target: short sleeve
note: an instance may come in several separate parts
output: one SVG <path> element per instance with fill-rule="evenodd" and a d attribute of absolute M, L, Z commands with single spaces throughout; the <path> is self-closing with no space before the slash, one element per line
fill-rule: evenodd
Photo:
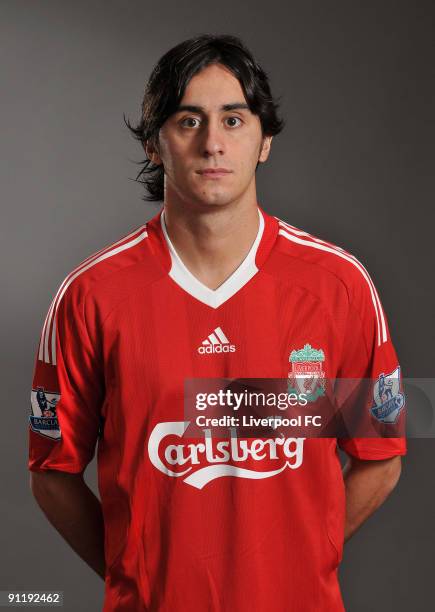
<path fill-rule="evenodd" d="M 340 365 L 337 376 L 340 379 L 364 379 L 365 393 L 361 408 L 367 411 L 363 417 L 373 419 L 375 424 L 386 434 L 367 438 L 351 437 L 338 439 L 338 446 L 347 453 L 361 459 L 385 459 L 398 455 L 405 455 L 407 450 L 405 437 L 388 437 L 388 428 L 395 427 L 392 431 L 404 431 L 403 422 L 405 401 L 402 386 L 402 371 L 391 338 L 385 313 L 378 294 L 371 278 L 361 265 L 361 272 L 350 292 L 350 301 Z"/>
<path fill-rule="evenodd" d="M 35 361 L 31 394 L 31 412 L 29 416 L 29 450 L 28 469 L 34 471 L 57 470 L 75 473 L 82 472 L 94 456 L 100 425 L 100 410 L 104 394 L 104 388 L 101 362 L 95 340 L 91 338 L 86 319 L 87 311 L 86 300 L 78 286 L 64 281 L 50 307 L 42 331 Z"/>

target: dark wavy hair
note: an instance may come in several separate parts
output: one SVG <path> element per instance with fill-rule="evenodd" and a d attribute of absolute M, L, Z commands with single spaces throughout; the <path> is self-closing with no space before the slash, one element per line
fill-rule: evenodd
<path fill-rule="evenodd" d="M 249 50 L 238 37 L 230 35 L 222 35 L 202 34 L 180 43 L 164 54 L 153 69 L 145 89 L 141 110 L 141 119 L 135 127 L 124 117 L 124 121 L 135 139 L 140 142 L 145 151 L 147 144 L 154 150 L 158 151 L 159 130 L 169 116 L 176 112 L 190 79 L 201 70 L 211 64 L 218 63 L 227 67 L 239 81 L 250 110 L 259 117 L 263 136 L 274 136 L 284 128 L 284 121 L 277 116 L 278 105 L 272 97 L 267 74 L 255 60 Z M 164 201 L 164 169 L 162 164 L 155 164 L 147 157 L 139 163 L 142 167 L 135 180 L 145 186 L 147 194 L 141 199 L 145 201 Z"/>

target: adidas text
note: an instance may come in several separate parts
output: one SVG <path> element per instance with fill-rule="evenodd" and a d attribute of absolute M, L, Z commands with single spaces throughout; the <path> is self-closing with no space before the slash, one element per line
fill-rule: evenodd
<path fill-rule="evenodd" d="M 236 350 L 235 345 L 225 344 L 219 344 L 217 345 L 212 345 L 200 346 L 198 349 L 198 353 L 202 354 L 223 353 L 235 352 Z"/>

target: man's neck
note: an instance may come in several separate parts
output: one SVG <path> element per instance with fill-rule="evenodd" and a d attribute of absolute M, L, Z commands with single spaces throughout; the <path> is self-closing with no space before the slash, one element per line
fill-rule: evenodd
<path fill-rule="evenodd" d="M 167 232 L 174 247 L 187 269 L 203 284 L 213 290 L 217 289 L 239 266 L 245 258 L 253 244 L 259 229 L 259 215 L 257 202 L 254 198 L 248 203 L 224 206 L 214 206 L 199 212 L 188 207 L 175 206 L 168 202 L 164 202 L 164 216 Z"/>

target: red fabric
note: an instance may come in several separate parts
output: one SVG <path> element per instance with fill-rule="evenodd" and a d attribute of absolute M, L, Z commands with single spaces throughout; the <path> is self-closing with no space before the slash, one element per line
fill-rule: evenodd
<path fill-rule="evenodd" d="M 239 291 L 215 310 L 190 295 L 168 275 L 172 263 L 157 214 L 146 226 L 147 237 L 140 228 L 115 246 L 131 245 L 110 256 L 92 260 L 67 277 L 66 289 L 54 303 L 55 323 L 40 336 L 47 362 L 36 357 L 33 387 L 61 394 L 56 409 L 61 435 L 55 441 L 29 428 L 29 469 L 80 472 L 92 460 L 98 440 L 99 487 L 105 520 L 106 588 L 104 611 L 253 612 L 298 610 L 332 612 L 344 610 L 336 572 L 342 556 L 345 496 L 336 439 L 306 439 L 301 446 L 302 460 L 298 468 L 287 467 L 281 451 L 260 460 L 251 455 L 240 467 L 260 472 L 281 469 L 275 476 L 264 478 L 218 476 L 199 489 L 185 481 L 208 463 L 202 452 L 198 465 L 187 459 L 183 465 L 169 462 L 171 443 L 187 452 L 189 440 L 174 432 L 156 439 L 158 425 L 171 423 L 178 427 L 184 419 L 183 388 L 185 378 L 202 377 L 283 378 L 289 374 L 289 353 L 308 344 L 326 354 L 322 366 L 327 377 L 377 377 L 394 369 L 398 363 L 387 327 L 387 340 L 378 345 L 378 319 L 367 280 L 351 262 L 328 251 L 309 247 L 315 240 L 284 226 L 262 211 L 266 227 L 255 259 L 259 270 Z M 363 459 L 380 459 L 407 452 L 404 438 L 339 439 L 338 443 L 347 452 Z M 199 354 L 197 348 L 219 326 L 236 349 L 233 353 Z M 56 365 L 49 345 L 45 352 L 46 333 L 55 334 Z M 300 238 L 303 242 L 288 240 L 286 233 Z M 155 466 L 159 458 L 164 471 Z"/>

